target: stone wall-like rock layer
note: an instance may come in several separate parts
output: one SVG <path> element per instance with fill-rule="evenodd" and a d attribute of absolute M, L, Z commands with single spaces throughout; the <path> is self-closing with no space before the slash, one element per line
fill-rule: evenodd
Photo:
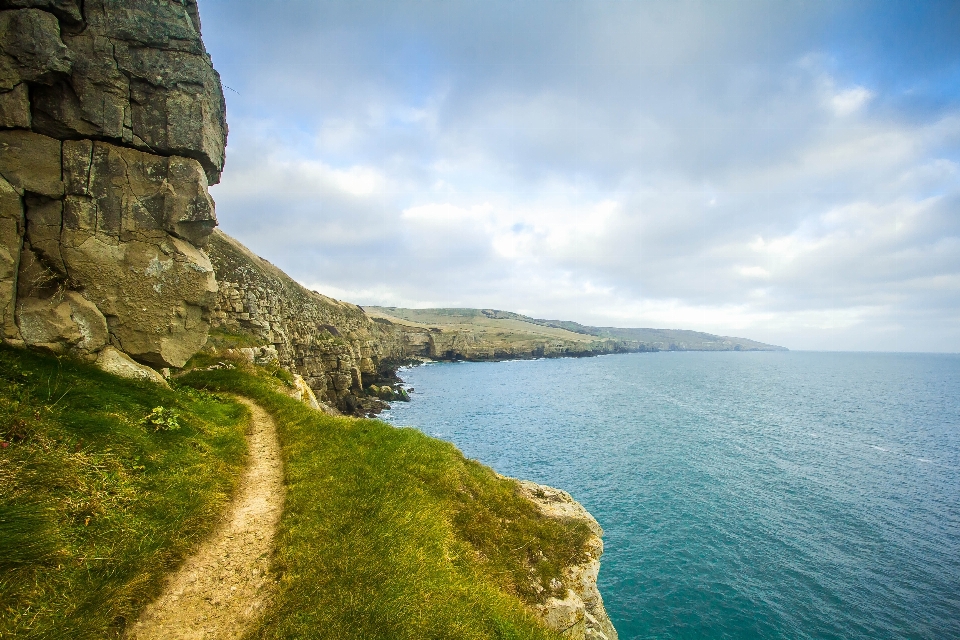
<path fill-rule="evenodd" d="M 226 138 L 225 106 L 220 81 L 201 40 L 196 0 L 0 0 L 0 328 L 6 340 L 94 358 L 108 344 L 152 366 L 180 366 L 205 343 L 216 292 L 215 273 L 202 247 L 216 224 L 215 209 L 206 187 L 218 181 L 223 167 Z"/>
<path fill-rule="evenodd" d="M 384 330 L 355 305 L 335 300 L 306 289 L 279 269 L 251 252 L 239 242 L 216 230 L 211 236 L 208 249 L 219 283 L 218 300 L 211 318 L 213 326 L 229 331 L 252 334 L 262 343 L 275 345 L 281 365 L 302 376 L 321 402 L 327 402 L 349 412 L 356 412 L 364 374 L 373 375 L 383 361 L 400 356 L 401 351 L 393 332 Z"/>

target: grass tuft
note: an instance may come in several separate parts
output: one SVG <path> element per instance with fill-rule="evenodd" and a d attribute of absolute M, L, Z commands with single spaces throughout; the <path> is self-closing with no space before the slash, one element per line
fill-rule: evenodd
<path fill-rule="evenodd" d="M 76 361 L 0 346 L 0 638 L 118 638 L 148 602 L 159 593 L 163 579 L 217 523 L 239 476 L 246 452 L 242 431 L 250 417 L 245 408 L 223 397 L 194 389 L 168 390 L 153 384 L 123 380 Z M 158 423 L 147 424 L 159 408 Z"/>

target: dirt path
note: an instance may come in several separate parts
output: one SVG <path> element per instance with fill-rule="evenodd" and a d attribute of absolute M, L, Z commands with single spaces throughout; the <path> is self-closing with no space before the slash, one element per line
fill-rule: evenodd
<path fill-rule="evenodd" d="M 274 421 L 264 410 L 249 400 L 239 398 L 252 412 L 251 431 L 248 436 L 250 460 L 235 497 L 218 529 L 178 571 L 170 576 L 161 596 L 146 609 L 127 635 L 130 640 L 177 639 L 225 639 L 240 638 L 253 620 L 259 615 L 274 591 L 275 583 L 269 571 L 274 536 L 284 501 L 282 464 Z"/>

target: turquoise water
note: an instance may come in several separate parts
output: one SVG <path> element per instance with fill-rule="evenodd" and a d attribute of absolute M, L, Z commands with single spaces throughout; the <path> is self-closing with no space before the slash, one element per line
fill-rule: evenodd
<path fill-rule="evenodd" d="M 432 364 L 403 371 L 402 376 L 415 390 L 411 404 L 397 403 L 385 419 L 452 441 L 466 453 L 503 473 L 567 489 L 596 516 L 604 528 L 606 549 L 599 581 L 607 609 L 623 638 L 960 638 L 960 356 L 949 355 L 788 353 L 662 353 L 495 363 Z"/>

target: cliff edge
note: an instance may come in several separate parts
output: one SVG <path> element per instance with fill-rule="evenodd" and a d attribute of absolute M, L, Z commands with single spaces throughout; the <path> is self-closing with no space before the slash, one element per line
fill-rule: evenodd
<path fill-rule="evenodd" d="M 586 540 L 583 559 L 578 563 L 563 568 L 566 592 L 563 598 L 551 597 L 536 607 L 536 613 L 549 628 L 559 631 L 566 640 L 618 640 L 618 635 L 606 612 L 597 584 L 601 556 L 603 552 L 602 529 L 594 517 L 567 492 L 547 486 L 523 480 L 516 480 L 521 495 L 531 501 L 543 515 L 554 519 L 581 521 L 587 525 L 592 535 Z"/>

